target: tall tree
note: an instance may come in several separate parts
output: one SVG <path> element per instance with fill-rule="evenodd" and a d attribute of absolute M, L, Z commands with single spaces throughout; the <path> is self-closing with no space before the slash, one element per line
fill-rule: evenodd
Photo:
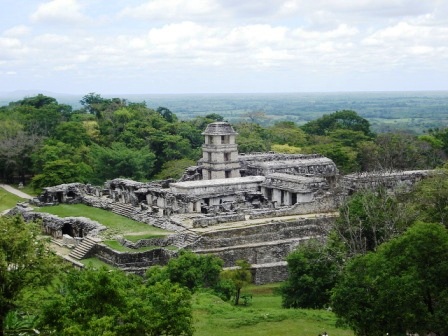
<path fill-rule="evenodd" d="M 53 277 L 57 268 L 58 263 L 54 254 L 49 250 L 46 240 L 39 238 L 39 226 L 35 223 L 27 223 L 19 216 L 14 217 L 0 216 L 0 322 L 0 335 L 4 335 L 4 319 L 8 313 L 17 307 L 17 302 L 21 294 L 26 290 L 31 290 L 48 284 Z"/>
<path fill-rule="evenodd" d="M 331 255 L 330 250 L 322 242 L 314 241 L 314 240 L 300 246 L 287 257 L 288 269 L 288 280 L 279 288 L 282 295 L 282 306 L 286 308 L 307 308 L 318 309 L 329 305 L 331 293 L 331 290 L 335 284 L 340 271 L 340 260 Z"/>
<path fill-rule="evenodd" d="M 364 189 L 359 191 L 351 197 L 346 200 L 339 210 L 340 214 L 333 227 L 339 238 L 345 245 L 350 256 L 365 253 L 369 251 L 373 251 L 381 244 L 401 234 L 416 218 L 417 214 L 408 207 L 406 202 L 400 202 L 397 197 L 400 195 L 393 195 L 388 192 L 386 188 L 381 186 L 373 189 Z"/>
<path fill-rule="evenodd" d="M 437 335 L 448 335 L 448 325 L 445 320 L 448 313 L 448 248 L 448 230 L 439 224 L 417 223 L 408 229 L 403 235 L 388 242 L 381 246 L 377 252 L 357 257 L 349 262 L 340 280 L 333 290 L 332 303 L 333 310 L 342 321 L 353 329 L 356 335 L 363 336 L 378 336 L 386 334 L 395 335 L 410 333 L 417 333 L 423 335 L 431 332 Z"/>
<path fill-rule="evenodd" d="M 306 133 L 316 135 L 326 135 L 330 132 L 340 129 L 349 130 L 362 133 L 371 139 L 374 135 L 370 129 L 370 125 L 369 121 L 365 119 L 358 115 L 355 111 L 349 110 L 341 110 L 328 115 L 325 115 L 315 120 L 309 122 L 302 126 L 302 128 Z"/>
<path fill-rule="evenodd" d="M 243 260 L 236 260 L 236 268 L 224 270 L 221 275 L 223 279 L 229 280 L 233 285 L 235 301 L 233 302 L 238 306 L 242 288 L 248 285 L 252 280 L 252 276 L 250 270 L 251 265 L 247 261 Z"/>
<path fill-rule="evenodd" d="M 59 285 L 44 302 L 39 323 L 39 329 L 62 335 L 112 336 L 151 335 L 192 335 L 191 295 L 189 291 L 175 284 L 165 281 L 146 287 L 141 278 L 126 274 L 120 271 L 110 271 L 106 269 L 94 270 L 89 269 L 81 271 L 75 270 L 68 272 L 64 278 L 59 281 Z"/>

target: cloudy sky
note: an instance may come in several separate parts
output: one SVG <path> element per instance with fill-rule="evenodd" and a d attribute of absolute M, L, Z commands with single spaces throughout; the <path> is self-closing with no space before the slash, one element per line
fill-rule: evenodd
<path fill-rule="evenodd" d="M 196 93 L 370 91 L 448 90 L 448 0 L 121 0 L 0 0 L 0 91 L 33 90 L 83 94 L 94 92 L 103 94 L 122 93 Z"/>

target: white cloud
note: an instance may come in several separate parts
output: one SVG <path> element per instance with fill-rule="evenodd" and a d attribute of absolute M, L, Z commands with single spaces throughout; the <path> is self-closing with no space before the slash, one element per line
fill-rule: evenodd
<path fill-rule="evenodd" d="M 81 23 L 87 20 L 87 17 L 81 13 L 81 7 L 77 0 L 52 0 L 42 4 L 38 6 L 37 10 L 33 13 L 32 13 L 30 17 L 33 22 L 55 23 L 60 24 L 68 24 Z"/>
<path fill-rule="evenodd" d="M 123 17 L 129 17 L 141 19 L 166 20 L 188 20 L 194 17 L 205 17 L 208 15 L 213 15 L 219 7 L 217 5 L 213 0 L 153 0 L 151 1 L 147 1 L 140 5 L 132 7 L 127 7 L 121 11 L 119 15 Z"/>
<path fill-rule="evenodd" d="M 22 25 L 18 25 L 8 29 L 3 32 L 3 36 L 10 37 L 20 37 L 26 35 L 30 32 L 30 28 L 28 26 Z"/>

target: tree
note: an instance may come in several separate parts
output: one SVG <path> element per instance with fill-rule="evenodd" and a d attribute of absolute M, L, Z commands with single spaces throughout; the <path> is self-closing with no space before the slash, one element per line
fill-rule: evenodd
<path fill-rule="evenodd" d="M 164 267 L 157 269 L 150 268 L 147 274 L 149 284 L 150 283 L 156 283 L 167 278 L 171 282 L 184 286 L 193 292 L 200 288 L 209 288 L 213 289 L 217 286 L 220 279 L 220 274 L 222 270 L 223 263 L 222 259 L 212 255 L 199 255 L 189 251 L 181 251 L 178 257 L 170 259 L 167 265 Z"/>
<path fill-rule="evenodd" d="M 0 216 L 0 315 L 0 335 L 4 335 L 4 320 L 8 313 L 17 308 L 17 303 L 22 293 L 26 290 L 31 290 L 46 285 L 50 282 L 58 268 L 58 263 L 56 257 L 49 249 L 47 245 L 47 240 L 39 238 L 39 226 L 35 223 L 26 223 L 21 216 L 14 217 Z"/>
<path fill-rule="evenodd" d="M 28 134 L 23 130 L 21 125 L 14 121 L 10 120 L 11 121 L 0 121 L 0 171 L 2 179 L 10 182 L 14 182 L 14 179 L 17 175 L 24 183 L 26 175 L 30 174 L 32 166 L 31 161 L 32 152 L 36 150 L 42 140 L 42 137 L 34 134 Z"/>
<path fill-rule="evenodd" d="M 39 324 L 40 329 L 63 335 L 85 335 L 89 336 L 104 335 L 113 336 L 130 335 L 192 335 L 193 330 L 192 325 L 191 294 L 184 288 L 166 281 L 149 286 L 145 286 L 141 278 L 131 275 L 127 275 L 121 271 L 109 271 L 104 268 L 99 270 L 88 269 L 80 271 L 72 270 L 60 281 L 60 285 L 44 302 L 40 317 Z"/>
<path fill-rule="evenodd" d="M 76 182 L 83 183 L 87 182 L 91 174 L 91 167 L 82 162 L 75 164 L 70 160 L 64 159 L 62 160 L 56 160 L 45 163 L 42 173 L 35 175 L 32 180 L 31 185 L 36 189 L 57 185 L 67 183 L 74 183 Z"/>
<path fill-rule="evenodd" d="M 357 257 L 349 262 L 340 280 L 333 290 L 332 301 L 332 308 L 342 322 L 351 327 L 357 335 L 370 336 L 383 335 L 387 333 L 394 335 L 409 333 L 416 333 L 423 335 L 431 332 L 437 335 L 448 335 L 448 326 L 446 322 L 446 317 L 448 313 L 448 265 L 445 261 L 448 257 L 448 232 L 441 224 L 416 223 L 401 236 L 382 245 L 377 252 Z"/>
<path fill-rule="evenodd" d="M 324 115 L 320 118 L 309 122 L 302 126 L 302 128 L 306 133 L 314 135 L 326 135 L 330 132 L 340 129 L 349 130 L 363 133 L 366 137 L 373 138 L 374 134 L 370 131 L 370 125 L 369 121 L 365 119 L 358 115 L 355 111 L 349 110 L 341 110 L 328 115 Z"/>
<path fill-rule="evenodd" d="M 233 285 L 234 292 L 235 298 L 235 302 L 234 300 L 235 305 L 238 305 L 242 288 L 247 285 L 251 283 L 252 277 L 250 270 L 251 265 L 247 261 L 243 260 L 237 260 L 236 263 L 237 267 L 233 269 L 229 269 L 222 272 L 222 278 L 230 281 Z"/>
<path fill-rule="evenodd" d="M 445 225 L 448 229 L 448 171 L 446 168 L 438 170 L 431 176 L 421 181 L 415 186 L 415 189 L 412 193 L 412 200 L 419 214 L 419 218 L 424 221 L 439 223 Z"/>
<path fill-rule="evenodd" d="M 269 130 L 272 138 L 272 142 L 275 144 L 288 145 L 296 147 L 300 147 L 306 145 L 307 142 L 305 133 L 296 123 L 289 121 L 276 122 L 271 128 L 270 126 Z"/>
<path fill-rule="evenodd" d="M 149 150 L 145 148 L 138 150 L 128 148 L 122 143 L 114 142 L 109 149 L 108 147 L 93 146 L 91 154 L 93 163 L 94 173 L 95 179 L 102 182 L 106 180 L 121 177 L 139 180 L 143 179 L 147 179 L 151 176 L 156 158 L 154 154 Z"/>
<path fill-rule="evenodd" d="M 335 284 L 339 274 L 340 266 L 335 258 L 331 255 L 329 250 L 325 245 L 320 242 L 312 240 L 300 246 L 287 257 L 288 269 L 288 280 L 284 282 L 280 288 L 280 292 L 282 295 L 282 306 L 286 308 L 307 308 L 318 309 L 324 307 L 330 303 L 331 290 Z"/>
<path fill-rule="evenodd" d="M 333 227 L 339 238 L 346 246 L 349 256 L 365 253 L 369 251 L 373 251 L 381 244 L 401 234 L 416 218 L 417 214 L 410 209 L 405 202 L 400 202 L 397 197 L 399 195 L 392 195 L 388 193 L 386 188 L 381 186 L 371 189 L 364 189 L 359 191 L 346 200 L 339 210 L 340 214 Z"/>
<path fill-rule="evenodd" d="M 379 134 L 375 140 L 376 146 L 364 146 L 360 152 L 364 170 L 398 170 L 421 169 L 429 169 L 441 164 L 444 158 L 442 151 L 437 148 L 432 146 L 430 142 L 418 139 L 416 136 L 404 133 L 387 133 L 383 134 Z"/>
<path fill-rule="evenodd" d="M 170 178 L 177 179 L 181 178 L 185 171 L 185 169 L 196 164 L 196 162 L 192 160 L 185 158 L 186 159 L 174 160 L 165 162 L 162 166 L 162 170 L 157 174 L 153 177 L 156 179 L 160 179 L 161 180 Z"/>

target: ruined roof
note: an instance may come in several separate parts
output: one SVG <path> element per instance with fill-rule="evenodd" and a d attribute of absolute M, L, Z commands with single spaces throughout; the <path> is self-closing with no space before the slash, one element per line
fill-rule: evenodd
<path fill-rule="evenodd" d="M 230 134 L 235 135 L 237 134 L 231 125 L 227 122 L 213 122 L 215 123 L 210 123 L 202 134 L 205 135 L 228 135 Z"/>
<path fill-rule="evenodd" d="M 268 161 L 261 162 L 253 161 L 249 163 L 250 166 L 267 168 L 274 167 L 288 167 L 310 165 L 335 165 L 331 159 L 324 157 L 314 157 L 310 158 L 302 158 L 290 160 L 286 160 Z"/>
<path fill-rule="evenodd" d="M 266 178 L 262 176 L 248 176 L 246 177 L 241 177 L 221 179 L 205 180 L 191 181 L 172 183 L 171 182 L 170 186 L 184 188 L 195 188 L 203 186 L 220 186 L 251 183 L 263 182 Z"/>
<path fill-rule="evenodd" d="M 266 179 L 276 179 L 284 181 L 299 183 L 305 183 L 322 182 L 327 181 L 323 178 L 314 176 L 302 176 L 283 173 L 273 173 L 266 176 Z"/>

